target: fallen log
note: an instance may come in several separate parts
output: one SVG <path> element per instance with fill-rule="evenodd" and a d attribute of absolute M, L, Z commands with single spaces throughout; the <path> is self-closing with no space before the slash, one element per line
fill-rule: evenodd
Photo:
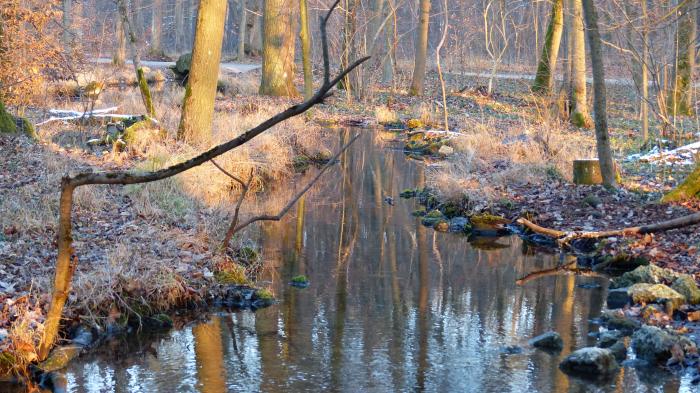
<path fill-rule="evenodd" d="M 681 217 L 652 224 L 605 231 L 563 231 L 540 226 L 522 217 L 516 220 L 517 223 L 526 227 L 534 232 L 548 236 L 556 239 L 560 246 L 568 244 L 571 240 L 584 238 L 595 239 L 621 236 L 628 237 L 676 229 L 700 223 L 700 212 Z"/>

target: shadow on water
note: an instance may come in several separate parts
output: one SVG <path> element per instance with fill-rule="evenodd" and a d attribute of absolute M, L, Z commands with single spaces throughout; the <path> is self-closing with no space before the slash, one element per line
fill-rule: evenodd
<path fill-rule="evenodd" d="M 119 392 L 332 391 L 404 391 L 583 392 L 592 389 L 588 382 L 568 377 L 557 368 L 562 357 L 574 349 L 595 343 L 587 334 L 598 329 L 588 321 L 600 315 L 607 283 L 599 278 L 567 275 L 546 276 L 517 287 L 515 280 L 531 271 L 555 266 L 559 256 L 531 252 L 517 237 L 499 239 L 500 247 L 474 248 L 464 236 L 438 233 L 424 227 L 410 213 L 416 208 L 415 201 L 396 198 L 401 190 L 425 185 L 423 165 L 409 160 L 389 142 L 382 141 L 385 133 L 362 130 L 363 136 L 282 222 L 265 224 L 261 241 L 266 264 L 263 280 L 268 280 L 281 303 L 263 310 L 213 314 L 207 323 L 199 323 L 155 338 L 136 356 L 89 355 L 72 364 L 66 373 L 71 392 L 115 391 Z M 647 378 L 633 369 L 624 368 L 610 383 L 594 386 L 600 391 L 678 391 L 688 384 L 671 376 Z M 565 347 L 560 355 L 529 349 L 526 340 L 551 328 L 561 333 Z M 289 285 L 290 278 L 300 273 L 308 276 L 312 286 L 300 290 Z M 576 285 L 597 280 L 603 288 L 582 289 Z M 351 130 L 339 132 L 338 147 L 351 136 Z M 505 351 L 508 346 L 521 346 L 523 351 Z M 384 201 L 387 196 L 395 197 L 394 206 Z M 282 198 L 292 194 L 291 190 L 283 190 Z M 303 187 L 301 178 L 294 187 Z"/>

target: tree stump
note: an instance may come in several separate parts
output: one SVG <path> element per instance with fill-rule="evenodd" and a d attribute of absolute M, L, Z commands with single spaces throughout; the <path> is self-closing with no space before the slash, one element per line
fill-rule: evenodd
<path fill-rule="evenodd" d="M 598 159 L 578 159 L 573 161 L 573 180 L 575 184 L 583 185 L 602 184 L 602 176 Z"/>

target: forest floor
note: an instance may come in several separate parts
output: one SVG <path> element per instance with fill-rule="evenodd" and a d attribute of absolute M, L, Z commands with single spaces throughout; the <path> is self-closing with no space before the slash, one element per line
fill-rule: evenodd
<path fill-rule="evenodd" d="M 621 189 L 612 192 L 597 186 L 574 186 L 571 182 L 571 159 L 595 156 L 594 131 L 577 129 L 560 120 L 559 106 L 530 95 L 527 80 L 496 79 L 493 94 L 484 94 L 485 78 L 451 74 L 447 77 L 450 136 L 441 142 L 455 150 L 444 157 L 416 156 L 425 161 L 427 182 L 443 201 L 453 201 L 470 213 L 488 212 L 514 219 L 527 212 L 541 225 L 561 229 L 599 230 L 655 222 L 681 216 L 700 207 L 697 201 L 680 204 L 658 204 L 659 197 L 676 184 L 691 169 L 686 165 L 663 165 L 626 161 L 625 156 L 642 151 L 632 86 L 611 86 L 609 100 L 612 144 L 624 177 Z M 187 303 L 211 300 L 232 283 L 250 282 L 263 261 L 256 251 L 256 231 L 252 228 L 235 239 L 235 250 L 224 255 L 218 249 L 239 191 L 238 186 L 209 163 L 163 182 L 125 187 L 98 186 L 78 188 L 75 203 L 74 247 L 79 262 L 66 314 L 66 327 L 86 322 L 105 326 L 135 312 L 162 312 Z M 167 134 L 137 141 L 120 152 L 109 146 L 87 146 L 87 141 L 105 136 L 105 125 L 54 121 L 38 128 L 38 144 L 23 137 L 0 135 L 0 284 L 0 352 L 10 351 L 30 362 L 35 355 L 34 346 L 42 330 L 43 308 L 48 303 L 56 251 L 56 228 L 60 179 L 64 173 L 82 170 L 129 169 L 158 169 L 196 154 L 197 149 L 175 141 L 183 90 L 169 83 L 154 93 L 159 125 Z M 443 129 L 437 74 L 429 73 L 425 97 L 409 97 L 404 90 L 378 86 L 366 102 L 358 103 L 339 91 L 324 104 L 275 128 L 245 147 L 222 157 L 216 162 L 243 178 L 255 167 L 255 193 L 293 179 L 300 158 L 328 157 L 334 126 L 382 126 L 406 137 L 406 124 L 413 119 L 414 131 Z M 257 96 L 258 71 L 222 78 L 214 123 L 215 143 L 231 138 L 296 101 Z M 696 226 L 639 238 L 606 240 L 603 252 L 645 256 L 660 265 L 699 275 L 697 255 L 700 239 Z M 140 113 L 140 99 L 135 89 L 107 89 L 94 107 L 119 106 L 119 113 Z M 83 110 L 85 103 L 53 98 L 28 116 L 35 122 L 47 119 L 46 108 Z M 691 118 L 680 123 L 672 143 L 680 145 L 697 138 Z M 253 202 L 244 205 L 245 215 L 259 214 Z M 408 85 L 407 73 L 396 75 L 397 84 Z"/>

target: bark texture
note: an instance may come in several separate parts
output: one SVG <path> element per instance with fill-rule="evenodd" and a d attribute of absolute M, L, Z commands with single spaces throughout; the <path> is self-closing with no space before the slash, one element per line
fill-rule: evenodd
<path fill-rule="evenodd" d="M 585 41 L 585 36 L 583 24 L 582 0 L 569 0 L 571 16 L 571 42 L 569 43 L 571 52 L 571 70 L 570 103 L 571 107 L 570 116 L 571 123 L 578 127 L 589 128 L 594 124 L 589 114 L 587 101 Z"/>
<path fill-rule="evenodd" d="M 594 83 L 594 100 L 595 122 L 596 144 L 601 173 L 603 180 L 603 184 L 610 187 L 617 187 L 617 182 L 610 146 L 607 122 L 606 99 L 605 74 L 602 56 L 602 45 L 598 25 L 597 13 L 592 0 L 583 0 L 583 7 L 590 49 Z"/>
<path fill-rule="evenodd" d="M 313 76 L 312 72 L 311 43 L 310 31 L 308 15 L 308 9 L 307 0 L 300 0 L 300 17 L 301 25 L 300 36 L 302 52 L 302 56 L 304 79 L 304 98 L 307 99 L 313 95 Z"/>
<path fill-rule="evenodd" d="M 694 111 L 692 96 L 692 84 L 695 65 L 696 49 L 695 51 L 696 39 L 696 1 L 692 0 L 683 1 L 679 9 L 679 15 L 676 39 L 676 44 L 674 68 L 674 77 L 672 91 L 669 95 L 668 110 L 671 115 L 691 115 Z"/>
<path fill-rule="evenodd" d="M 418 29 L 416 33 L 415 48 L 415 60 L 412 81 L 409 91 L 409 95 L 416 96 L 422 96 L 424 89 L 424 84 L 427 58 L 427 54 L 429 30 L 429 20 L 431 4 L 430 0 L 420 0 L 419 11 L 419 20 Z"/>
<path fill-rule="evenodd" d="M 541 57 L 539 61 L 535 79 L 532 87 L 532 91 L 539 94 L 546 95 L 550 94 L 553 84 L 553 77 L 556 66 L 563 30 L 563 0 L 554 0 L 552 3 L 552 9 L 549 24 L 546 32 L 544 44 Z"/>
<path fill-rule="evenodd" d="M 294 74 L 295 46 L 295 25 L 294 14 L 288 0 L 266 0 L 264 6 L 264 23 L 262 73 L 261 84 L 259 90 L 260 94 L 274 96 L 297 96 L 298 92 L 293 82 Z"/>
<path fill-rule="evenodd" d="M 185 141 L 206 146 L 211 144 L 214 107 L 221 55 L 227 4 L 227 0 L 203 0 L 200 4 L 198 13 L 194 45 L 190 70 L 185 91 L 182 113 L 178 131 L 178 138 Z"/>
<path fill-rule="evenodd" d="M 117 66 L 122 66 L 125 64 L 126 52 L 126 38 L 123 24 L 122 19 L 118 13 L 115 17 L 115 37 L 117 42 L 112 59 L 112 63 Z"/>

